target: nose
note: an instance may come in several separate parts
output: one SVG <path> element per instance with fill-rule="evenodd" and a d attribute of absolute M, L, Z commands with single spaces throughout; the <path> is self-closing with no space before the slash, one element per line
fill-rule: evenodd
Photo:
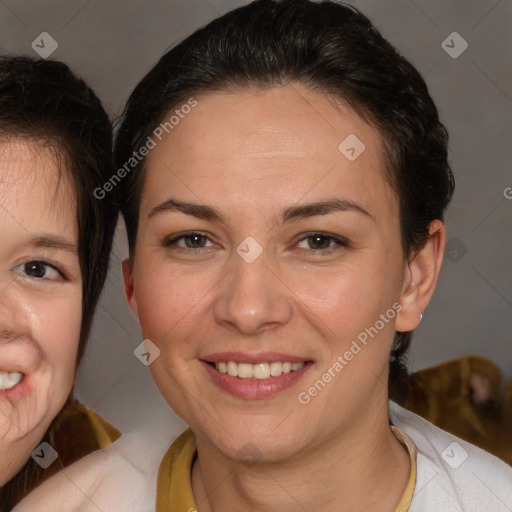
<path fill-rule="evenodd" d="M 293 309 L 289 290 L 280 278 L 277 272 L 269 267 L 263 253 L 256 261 L 248 263 L 235 253 L 233 257 L 233 267 L 224 280 L 219 283 L 221 287 L 214 303 L 214 315 L 217 323 L 246 335 L 256 335 L 273 328 L 287 324 L 292 317 Z"/>
<path fill-rule="evenodd" d="M 19 337 L 18 327 L 19 329 L 18 308 L 16 304 L 16 299 L 10 291 L 11 282 L 4 280 L 0 280 L 0 343 L 4 343 L 13 341 Z"/>

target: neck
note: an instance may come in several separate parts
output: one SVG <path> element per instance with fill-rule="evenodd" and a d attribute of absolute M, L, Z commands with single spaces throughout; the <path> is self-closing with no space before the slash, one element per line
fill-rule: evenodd
<path fill-rule="evenodd" d="M 396 439 L 389 426 L 387 401 L 376 414 L 374 408 L 367 408 L 368 415 L 356 422 L 359 427 L 346 430 L 340 429 L 326 436 L 311 449 L 290 461 L 266 463 L 262 462 L 249 466 L 239 461 L 227 460 L 215 452 L 198 449 L 198 456 L 192 470 L 192 487 L 197 510 L 201 512 L 220 512 L 226 510 L 252 510 L 256 512 L 270 512 L 278 508 L 282 512 L 290 512 L 300 510 L 321 510 L 325 512 L 351 512 L 373 510 L 393 512 L 401 499 L 411 472 L 409 455 L 406 448 Z"/>

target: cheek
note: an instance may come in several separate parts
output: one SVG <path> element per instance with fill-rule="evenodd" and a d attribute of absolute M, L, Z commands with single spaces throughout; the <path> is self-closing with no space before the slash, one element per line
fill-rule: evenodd
<path fill-rule="evenodd" d="M 39 320 L 34 328 L 38 331 L 33 334 L 41 345 L 51 369 L 55 383 L 66 389 L 70 387 L 73 381 L 80 334 L 82 311 L 81 295 L 76 295 L 57 299 L 44 301 L 39 306 L 37 315 Z"/>
<path fill-rule="evenodd" d="M 359 258 L 357 262 L 349 263 L 332 268 L 314 269 L 298 272 L 290 273 L 288 281 L 289 287 L 297 297 L 297 306 L 302 307 L 303 313 L 328 336 L 342 337 L 355 335 L 367 326 L 373 324 L 380 314 L 385 312 L 393 303 L 400 292 L 392 287 L 393 281 L 388 278 L 390 270 L 386 271 L 372 255 L 366 258 Z"/>
<path fill-rule="evenodd" d="M 214 287 L 216 272 L 201 271 L 200 267 L 185 270 L 167 267 L 160 261 L 148 261 L 136 269 L 136 277 L 134 285 L 139 320 L 144 335 L 158 345 L 166 338 L 173 335 L 178 329 L 182 330 L 197 309 L 202 308 L 208 299 L 208 291 Z"/>

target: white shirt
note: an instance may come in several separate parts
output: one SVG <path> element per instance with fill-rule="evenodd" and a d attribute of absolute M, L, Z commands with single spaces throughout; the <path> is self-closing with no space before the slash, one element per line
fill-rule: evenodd
<path fill-rule="evenodd" d="M 89 455 L 59 473 L 37 488 L 15 508 L 15 512 L 155 512 L 156 486 L 159 465 L 170 445 L 183 430 L 182 425 L 177 424 L 176 418 L 169 409 L 166 416 L 158 419 L 159 427 L 124 435 L 109 447 Z M 415 444 L 417 452 L 417 475 L 413 499 L 408 512 L 512 512 L 512 467 L 490 454 L 440 429 L 421 417 L 389 401 L 389 413 L 391 422 L 409 436 Z"/>
<path fill-rule="evenodd" d="M 389 406 L 391 422 L 405 432 L 413 441 L 417 450 L 417 478 L 412 502 L 408 512 L 512 512 L 512 467 L 485 451 L 437 427 L 423 418 L 405 409 L 390 401 Z"/>

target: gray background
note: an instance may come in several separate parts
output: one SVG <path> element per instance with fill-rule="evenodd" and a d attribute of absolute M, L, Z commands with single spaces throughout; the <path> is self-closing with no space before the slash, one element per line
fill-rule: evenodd
<path fill-rule="evenodd" d="M 398 49 L 415 64 L 425 78 L 451 136 L 450 152 L 457 188 L 447 219 L 449 245 L 439 286 L 416 334 L 410 355 L 411 369 L 417 369 L 470 353 L 484 354 L 496 362 L 508 378 L 512 377 L 512 200 L 504 196 L 512 197 L 511 145 L 512 93 L 512 0 L 444 1 L 422 0 L 362 0 L 351 2 L 363 11 Z M 51 58 L 66 62 L 96 90 L 111 115 L 118 115 L 132 88 L 171 45 L 219 15 L 246 2 L 231 0 L 171 0 L 129 1 L 72 0 L 66 1 L 0 0 L 0 49 L 8 53 L 36 55 L 30 44 L 43 32 L 48 32 L 59 44 Z M 119 262 L 127 255 L 124 231 L 119 230 L 107 285 L 97 312 L 90 345 L 77 380 L 77 396 L 125 431 L 133 429 L 164 405 L 147 369 L 133 356 L 133 350 L 141 341 L 139 326 L 124 301 Z M 469 48 L 456 59 L 448 55 L 440 44 L 453 32 L 457 32 L 468 42 Z M 462 46 L 454 39 L 455 51 Z"/>

